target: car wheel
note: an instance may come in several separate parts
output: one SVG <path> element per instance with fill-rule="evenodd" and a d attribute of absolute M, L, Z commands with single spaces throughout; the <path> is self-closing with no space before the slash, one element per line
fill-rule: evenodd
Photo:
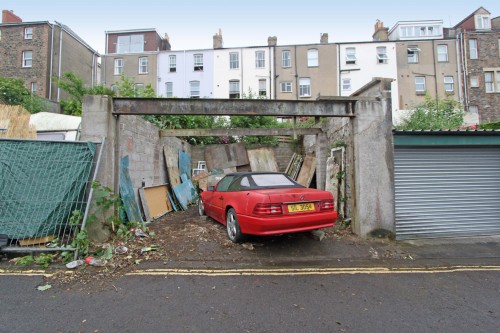
<path fill-rule="evenodd" d="M 198 202 L 198 210 L 199 216 L 204 216 L 206 215 L 205 212 L 203 201 L 202 202 L 201 197 Z"/>
<path fill-rule="evenodd" d="M 232 242 L 237 243 L 242 242 L 244 238 L 244 236 L 241 232 L 236 213 L 234 209 L 230 208 L 227 213 L 226 216 L 226 223 L 227 233 L 229 238 Z"/>

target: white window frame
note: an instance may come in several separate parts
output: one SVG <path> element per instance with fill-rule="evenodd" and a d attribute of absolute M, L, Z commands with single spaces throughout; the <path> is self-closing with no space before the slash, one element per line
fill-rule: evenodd
<path fill-rule="evenodd" d="M 453 76 L 444 76 L 444 82 L 445 92 L 449 93 L 453 93 L 454 91 L 454 80 Z"/>
<path fill-rule="evenodd" d="M 176 55 L 169 55 L 169 72 L 176 72 L 177 63 L 176 62 Z"/>
<path fill-rule="evenodd" d="M 256 68 L 265 68 L 265 52 L 263 51 L 256 51 L 255 54 L 255 60 Z"/>
<path fill-rule="evenodd" d="M 229 64 L 230 69 L 239 69 L 239 53 L 237 52 L 230 52 L 229 55 L 230 60 L 230 64 Z"/>
<path fill-rule="evenodd" d="M 115 58 L 114 61 L 114 75 L 121 75 L 123 74 L 124 60 L 123 58 Z"/>
<path fill-rule="evenodd" d="M 319 53 L 318 49 L 310 49 L 307 51 L 307 55 L 308 67 L 318 67 L 319 65 Z"/>
<path fill-rule="evenodd" d="M 37 86 L 36 82 L 31 82 L 30 88 L 31 92 L 31 94 L 35 95 L 37 91 Z"/>
<path fill-rule="evenodd" d="M 148 57 L 139 57 L 139 69 L 138 73 L 141 74 L 147 74 L 148 72 Z"/>
<path fill-rule="evenodd" d="M 166 97 L 169 98 L 173 97 L 173 82 L 166 82 L 165 85 Z"/>
<path fill-rule="evenodd" d="M 31 27 L 25 27 L 24 32 L 24 39 L 27 40 L 32 40 L 33 38 L 33 28 Z"/>
<path fill-rule="evenodd" d="M 419 61 L 419 53 L 421 50 L 416 46 L 409 46 L 407 49 L 407 53 L 408 63 L 418 63 Z"/>
<path fill-rule="evenodd" d="M 299 81 L 299 97 L 311 97 L 311 82 L 310 78 L 300 78 Z"/>
<path fill-rule="evenodd" d="M 345 50 L 345 56 L 346 64 L 356 64 L 357 59 L 356 54 L 356 48 L 354 47 L 347 47 Z"/>
<path fill-rule="evenodd" d="M 469 39 L 469 59 L 478 59 L 478 55 L 477 40 L 475 39 Z"/>
<path fill-rule="evenodd" d="M 196 71 L 203 71 L 203 66 L 204 68 L 203 61 L 203 54 L 194 54 L 193 57 L 193 70 Z"/>
<path fill-rule="evenodd" d="M 232 99 L 239 99 L 241 95 L 240 85 L 240 81 L 238 80 L 230 80 L 229 83 L 229 98 Z"/>
<path fill-rule="evenodd" d="M 500 93 L 500 69 L 496 69 L 492 70 L 488 70 L 484 72 L 485 86 L 485 92 L 488 93 Z"/>
<path fill-rule="evenodd" d="M 377 48 L 376 46 L 377 59 L 377 63 L 380 64 L 387 64 L 389 59 L 387 55 L 387 47 L 385 46 L 378 46 Z"/>
<path fill-rule="evenodd" d="M 292 93 L 292 88 L 293 86 L 291 81 L 282 81 L 280 84 L 280 92 L 285 93 Z"/>
<path fill-rule="evenodd" d="M 190 86 L 190 98 L 200 98 L 201 93 L 200 92 L 201 86 L 200 81 L 196 80 L 194 80 L 189 82 Z"/>
<path fill-rule="evenodd" d="M 266 97 L 267 97 L 267 80 L 265 79 L 260 79 L 258 80 L 259 84 L 259 96 Z"/>
<path fill-rule="evenodd" d="M 289 50 L 282 50 L 282 68 L 290 68 L 291 66 L 291 51 Z"/>
<path fill-rule="evenodd" d="M 31 68 L 33 64 L 33 51 L 28 50 L 22 52 L 22 67 L 25 68 Z"/>
<path fill-rule="evenodd" d="M 478 88 L 479 86 L 479 76 L 475 75 L 471 75 L 473 76 L 470 76 L 470 86 L 473 88 Z"/>
<path fill-rule="evenodd" d="M 490 20 L 490 16 L 486 15 L 476 15 L 475 18 L 475 24 L 476 30 L 490 30 L 491 28 Z"/>
<path fill-rule="evenodd" d="M 423 76 L 416 76 L 415 79 L 415 90 L 417 94 L 425 94 L 426 90 L 426 78 Z"/>
<path fill-rule="evenodd" d="M 342 81 L 342 90 L 345 91 L 351 91 L 352 87 L 351 83 L 351 79 L 349 78 L 343 78 Z"/>
<path fill-rule="evenodd" d="M 437 58 L 438 62 L 448 62 L 448 45 L 444 44 L 441 44 L 437 46 L 437 53 L 438 57 Z"/>

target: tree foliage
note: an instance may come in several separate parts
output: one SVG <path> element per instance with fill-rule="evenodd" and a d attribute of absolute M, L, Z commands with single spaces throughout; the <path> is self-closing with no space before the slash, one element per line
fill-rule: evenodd
<path fill-rule="evenodd" d="M 85 87 L 82 79 L 72 72 L 65 72 L 60 80 L 57 80 L 58 86 L 63 90 L 68 93 L 69 97 L 60 101 L 61 108 L 65 114 L 72 115 L 81 115 L 82 111 L 83 95 L 114 95 L 113 91 L 103 85 L 99 85 L 92 87 Z"/>
<path fill-rule="evenodd" d="M 10 78 L 0 77 L 0 103 L 10 105 L 20 105 L 30 113 L 35 113 L 39 112 L 46 111 L 47 108 L 42 98 L 31 94 L 30 90 L 26 88 L 23 80 L 15 78 Z"/>
<path fill-rule="evenodd" d="M 441 130 L 456 129 L 463 125 L 464 115 L 463 111 L 458 108 L 458 103 L 451 99 L 437 100 L 428 95 L 425 96 L 425 101 L 417 105 L 411 110 L 409 115 L 402 120 L 401 124 L 397 125 L 395 129 L 402 130 Z"/>

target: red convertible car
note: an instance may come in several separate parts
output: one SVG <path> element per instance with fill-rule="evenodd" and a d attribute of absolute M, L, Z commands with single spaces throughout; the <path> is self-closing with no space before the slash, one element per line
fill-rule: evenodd
<path fill-rule="evenodd" d="M 297 183 L 285 174 L 273 172 L 241 172 L 229 174 L 221 179 L 215 187 L 211 186 L 205 191 L 201 193 L 198 207 L 200 215 L 207 215 L 226 226 L 229 239 L 235 243 L 243 241 L 246 234 L 259 235 L 272 235 L 313 230 L 333 226 L 338 215 L 334 208 L 334 199 L 331 192 L 308 188 Z"/>

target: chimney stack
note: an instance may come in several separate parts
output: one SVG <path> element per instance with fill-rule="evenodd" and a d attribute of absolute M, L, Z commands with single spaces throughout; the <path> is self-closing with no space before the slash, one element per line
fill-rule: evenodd
<path fill-rule="evenodd" d="M 2 10 L 2 23 L 21 23 L 22 21 L 22 19 L 16 15 L 14 14 L 13 10 Z"/>
<path fill-rule="evenodd" d="M 277 46 L 277 37 L 275 36 L 269 36 L 268 39 L 268 46 Z"/>
<path fill-rule="evenodd" d="M 219 32 L 214 35 L 213 38 L 213 48 L 215 49 L 219 49 L 223 48 L 223 41 L 221 29 L 219 29 Z"/>
<path fill-rule="evenodd" d="M 388 35 L 388 30 L 390 30 L 386 27 L 384 27 L 383 22 L 377 19 L 377 20 L 374 27 L 373 41 L 387 41 L 389 40 Z"/>
<path fill-rule="evenodd" d="M 328 44 L 329 40 L 328 33 L 321 33 L 320 42 L 322 44 Z"/>

